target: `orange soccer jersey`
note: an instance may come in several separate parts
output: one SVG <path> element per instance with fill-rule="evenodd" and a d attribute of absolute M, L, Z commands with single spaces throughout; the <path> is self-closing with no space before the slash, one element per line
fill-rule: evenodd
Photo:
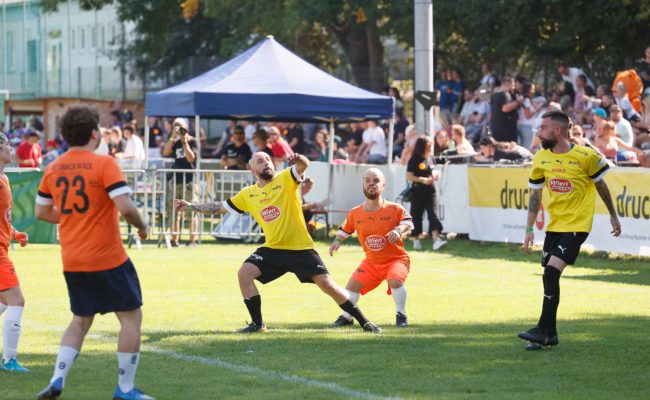
<path fill-rule="evenodd" d="M 408 256 L 404 249 L 404 245 L 401 239 L 394 244 L 392 244 L 387 240 L 386 235 L 397 226 L 403 224 L 412 226 L 412 219 L 409 213 L 399 204 L 387 201 L 383 201 L 385 202 L 379 210 L 372 212 L 365 211 L 363 204 L 356 207 L 349 211 L 346 219 L 338 231 L 338 236 L 347 237 L 356 231 L 359 241 L 363 247 L 367 259 L 374 264 L 384 264 L 389 263 L 397 259 L 404 259 L 408 262 Z"/>
<path fill-rule="evenodd" d="M 112 200 L 116 196 L 132 193 L 117 163 L 110 157 L 97 155 L 89 151 L 69 151 L 52 163 L 47 167 L 38 190 L 37 203 L 43 205 L 53 205 L 59 211 L 59 231 L 64 271 L 73 272 L 89 272 L 113 269 L 124 263 L 128 257 L 123 247 L 118 224 L 118 210 Z"/>

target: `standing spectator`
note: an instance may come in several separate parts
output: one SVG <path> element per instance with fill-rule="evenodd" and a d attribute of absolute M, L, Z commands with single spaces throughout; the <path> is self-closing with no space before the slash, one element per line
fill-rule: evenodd
<path fill-rule="evenodd" d="M 639 122 L 641 119 L 639 114 L 634 108 L 628 96 L 628 89 L 622 81 L 619 81 L 613 91 L 615 101 L 618 106 L 622 109 L 624 118 L 631 122 Z"/>
<path fill-rule="evenodd" d="M 105 128 L 100 128 L 100 132 L 101 136 L 100 141 L 98 146 L 94 151 L 95 154 L 100 155 L 109 155 L 110 132 L 109 129 Z"/>
<path fill-rule="evenodd" d="M 304 153 L 304 131 L 300 125 L 294 122 L 290 122 L 284 130 L 284 135 L 289 145 L 294 153 Z"/>
<path fill-rule="evenodd" d="M 535 86 L 533 83 L 527 82 L 522 85 L 522 92 L 521 94 L 522 98 L 521 105 L 518 109 L 518 119 L 517 123 L 518 137 L 518 143 L 525 148 L 530 148 L 533 138 L 533 125 L 535 121 L 535 109 L 532 104 L 531 98 L 534 96 Z"/>
<path fill-rule="evenodd" d="M 112 126 L 109 130 L 109 139 L 108 148 L 109 150 L 108 155 L 115 158 L 117 154 L 124 152 L 126 145 L 126 141 L 124 140 L 122 131 L 120 127 L 116 126 Z"/>
<path fill-rule="evenodd" d="M 465 83 L 463 79 L 462 73 L 457 69 L 453 69 L 451 72 L 452 76 L 452 90 L 451 99 L 452 107 L 451 109 L 455 116 L 459 114 L 463 104 L 463 96 L 465 89 Z"/>
<path fill-rule="evenodd" d="M 4 121 L 0 121 L 0 134 L 5 134 L 6 136 L 5 130 L 4 132 L 4 128 L 5 126 Z"/>
<path fill-rule="evenodd" d="M 589 79 L 584 71 L 579 68 L 571 67 L 564 65 L 559 65 L 558 69 L 563 81 L 569 83 L 572 87 L 574 94 L 578 93 L 579 89 L 576 83 L 578 76 L 583 75 L 586 79 L 586 86 L 590 86 L 593 91 L 595 88 L 593 82 Z"/>
<path fill-rule="evenodd" d="M 547 109 L 546 104 L 547 106 L 547 99 L 543 96 L 537 96 L 530 101 L 534 110 L 534 113 L 532 125 L 533 141 L 536 136 L 538 131 L 541 126 L 542 119 L 542 115 L 546 113 Z M 532 142 L 527 148 L 530 149 L 532 146 Z"/>
<path fill-rule="evenodd" d="M 637 71 L 642 81 L 644 88 L 644 94 L 646 95 L 650 94 L 650 46 L 647 46 L 644 53 L 645 57 L 637 67 Z"/>
<path fill-rule="evenodd" d="M 497 141 L 517 141 L 517 119 L 518 115 L 517 110 L 520 106 L 520 102 L 514 99 L 511 93 L 514 86 L 514 80 L 506 76 L 503 80 L 499 89 L 495 91 L 491 97 L 491 126 L 490 124 L 491 133 Z"/>
<path fill-rule="evenodd" d="M 399 90 L 395 87 L 388 87 L 386 91 L 388 95 L 394 98 L 394 106 L 396 115 L 399 112 L 403 113 L 404 109 L 404 102 L 401 97 Z"/>
<path fill-rule="evenodd" d="M 466 90 L 467 95 L 465 104 L 463 108 L 465 111 L 465 115 L 461 117 L 461 123 L 465 126 L 467 139 L 474 144 L 479 142 L 480 137 L 484 134 L 489 116 L 490 110 L 490 106 L 487 101 L 484 101 L 479 94 L 479 89 L 473 92 Z"/>
<path fill-rule="evenodd" d="M 445 110 L 451 113 L 453 104 L 452 99 L 452 95 L 454 82 L 452 79 L 450 71 L 445 69 L 440 72 L 440 80 L 436 83 L 435 88 L 439 93 L 439 106 L 441 110 Z"/>
<path fill-rule="evenodd" d="M 189 128 L 189 120 L 185 118 L 176 118 L 173 123 L 173 128 L 170 139 L 165 145 L 163 151 L 163 157 L 172 157 L 174 161 L 171 168 L 178 170 L 192 170 L 196 168 L 196 154 L 198 146 L 195 138 L 190 135 Z M 169 172 L 166 177 L 168 182 L 167 185 L 167 218 L 172 219 L 171 226 L 172 231 L 171 236 L 171 244 L 173 248 L 179 246 L 178 237 L 180 233 L 180 225 L 181 213 L 176 213 L 175 218 L 173 218 L 173 199 L 185 199 L 188 201 L 196 201 L 198 196 L 198 189 L 196 185 L 193 181 L 193 173 L 189 173 Z M 196 245 L 194 232 L 198 231 L 198 219 L 192 215 L 190 226 L 188 246 L 192 247 Z"/>
<path fill-rule="evenodd" d="M 213 152 L 212 151 L 212 156 L 217 156 L 221 154 L 226 145 L 231 142 L 231 138 L 238 126 L 235 120 L 229 120 L 226 127 L 223 132 Z M 240 130 L 245 133 L 243 127 L 240 127 Z"/>
<path fill-rule="evenodd" d="M 412 155 L 414 147 L 418 137 L 417 131 L 414 125 L 410 125 L 406 129 L 405 145 L 402 154 L 400 158 L 400 163 L 403 165 L 407 165 Z"/>
<path fill-rule="evenodd" d="M 385 134 L 384 130 L 378 126 L 377 120 L 369 120 L 367 123 L 367 127 L 363 134 L 363 142 L 358 151 L 356 161 L 360 163 L 381 164 L 385 164 L 387 161 L 387 150 Z"/>
<path fill-rule="evenodd" d="M 286 161 L 294 152 L 284 138 L 282 137 L 278 128 L 274 126 L 270 126 L 266 128 L 269 133 L 269 143 L 271 147 L 273 154 L 273 159 L 274 163 L 278 168 L 283 165 Z"/>
<path fill-rule="evenodd" d="M 10 142 L 13 146 L 17 146 L 23 139 L 23 135 L 26 131 L 23 120 L 19 117 L 15 117 L 12 121 L 12 128 L 9 132 L 8 139 L 9 137 Z"/>
<path fill-rule="evenodd" d="M 349 155 L 351 161 L 356 161 L 356 156 L 360 147 L 362 143 L 363 133 L 365 129 L 365 122 L 358 123 L 349 123 L 349 134 L 346 140 L 344 149 Z"/>
<path fill-rule="evenodd" d="M 236 129 L 231 143 L 227 144 L 220 154 L 221 165 L 224 169 L 235 170 L 243 170 L 247 169 L 248 162 L 252 156 L 252 151 L 246 142 L 244 130 Z M 253 142 L 255 142 L 255 133 L 253 136 Z"/>
<path fill-rule="evenodd" d="M 488 89 L 489 93 L 492 93 L 496 87 L 500 85 L 497 78 L 495 76 L 491 71 L 489 64 L 485 62 L 481 64 L 481 68 L 483 75 L 480 82 L 480 86 Z"/>
<path fill-rule="evenodd" d="M 41 145 L 38 143 L 41 135 L 36 131 L 32 130 L 27 133 L 27 138 L 18 147 L 16 151 L 16 160 L 20 168 L 39 168 L 43 162 Z"/>
<path fill-rule="evenodd" d="M 404 148 L 405 143 L 406 129 L 410 124 L 408 118 L 404 115 L 403 108 L 399 109 L 399 107 L 396 111 L 396 120 L 394 125 L 393 146 L 393 157 L 396 158 L 400 157 Z"/>
<path fill-rule="evenodd" d="M 433 250 L 437 250 L 448 243 L 440 238 L 440 232 L 444 229 L 437 215 L 438 209 L 436 188 L 435 183 L 439 178 L 439 174 L 433 171 L 433 161 L 431 157 L 433 153 L 433 142 L 428 136 L 424 136 L 417 139 L 413 153 L 407 166 L 407 172 L 406 177 L 408 181 L 412 182 L 412 199 L 410 212 L 413 219 L 414 230 L 410 233 L 414 240 L 413 247 L 416 250 L 421 249 L 420 237 L 423 232 L 423 226 L 422 221 L 425 210 L 426 211 L 429 224 L 428 228 L 433 240 Z"/>
<path fill-rule="evenodd" d="M 615 128 L 616 134 L 627 146 L 632 146 L 634 142 L 634 134 L 633 129 L 630 122 L 623 117 L 623 111 L 621 106 L 615 104 L 610 107 L 611 119 L 615 124 Z"/>
<path fill-rule="evenodd" d="M 122 115 L 120 111 L 116 109 L 110 112 L 110 121 L 109 125 L 112 129 L 112 127 L 117 127 L 121 129 L 123 126 L 123 122 Z"/>

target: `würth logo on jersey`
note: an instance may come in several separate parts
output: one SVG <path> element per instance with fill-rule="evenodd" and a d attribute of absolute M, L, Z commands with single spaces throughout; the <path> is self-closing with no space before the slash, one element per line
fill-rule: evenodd
<path fill-rule="evenodd" d="M 261 215 L 262 219 L 266 222 L 271 222 L 277 219 L 281 214 L 281 212 L 279 208 L 275 206 L 269 206 L 261 210 Z"/>
<path fill-rule="evenodd" d="M 377 235 L 371 235 L 365 238 L 365 240 L 367 248 L 372 251 L 377 251 L 381 250 L 385 247 L 387 242 L 385 237 Z"/>
<path fill-rule="evenodd" d="M 573 185 L 571 181 L 566 179 L 557 178 L 553 178 L 549 180 L 549 189 L 554 192 L 562 194 L 571 192 L 573 189 Z"/>

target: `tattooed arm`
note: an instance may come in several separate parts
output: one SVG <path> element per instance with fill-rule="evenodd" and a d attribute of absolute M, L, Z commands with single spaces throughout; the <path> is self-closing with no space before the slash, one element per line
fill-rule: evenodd
<path fill-rule="evenodd" d="M 530 189 L 530 198 L 529 202 L 525 236 L 524 241 L 524 249 L 527 254 L 530 254 L 532 245 L 534 241 L 534 232 L 531 230 L 534 224 L 541 204 L 542 196 L 542 189 Z"/>
<path fill-rule="evenodd" d="M 202 213 L 211 215 L 216 214 L 223 214 L 228 211 L 223 207 L 223 202 L 216 202 L 200 204 L 198 203 L 190 203 L 184 200 L 176 199 L 174 202 L 174 208 L 179 212 L 183 212 L 189 208 L 190 210 Z"/>
<path fill-rule="evenodd" d="M 613 236 L 618 237 L 621 233 L 621 227 L 620 223 L 618 219 L 611 195 L 607 185 L 603 179 L 602 179 L 595 183 L 598 194 L 603 201 L 607 208 L 610 215 L 610 222 L 612 226 L 612 230 L 611 232 Z"/>

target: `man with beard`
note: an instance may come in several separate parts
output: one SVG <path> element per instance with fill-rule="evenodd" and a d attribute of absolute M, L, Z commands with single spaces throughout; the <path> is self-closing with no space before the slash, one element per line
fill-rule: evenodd
<path fill-rule="evenodd" d="M 529 180 L 530 198 L 524 243 L 524 249 L 529 255 L 534 239 L 534 227 L 542 197 L 542 190 L 546 186 L 549 192 L 550 201 L 546 207 L 550 215 L 550 220 L 545 237 L 541 262 L 544 269 L 543 280 L 544 293 L 542 312 L 537 326 L 527 331 L 519 333 L 518 337 L 531 342 L 527 349 L 538 349 L 542 346 L 553 346 L 559 343 L 556 327 L 556 318 L 560 295 L 559 279 L 565 267 L 574 263 L 579 253 L 580 248 L 591 230 L 595 205 L 596 190 L 609 211 L 613 237 L 618 237 L 622 231 L 609 190 L 603 178 L 608 168 L 607 162 L 593 149 L 571 143 L 569 137 L 572 124 L 568 116 L 560 111 L 549 111 L 542 116 L 541 126 L 537 134 L 543 148 L 535 154 Z"/>
<path fill-rule="evenodd" d="M 377 287 L 385 279 L 389 287 L 388 294 L 392 294 L 396 307 L 396 326 L 403 327 L 409 326 L 405 309 L 407 293 L 404 284 L 409 272 L 410 260 L 404 249 L 402 236 L 414 227 L 411 216 L 401 205 L 387 201 L 382 196 L 386 183 L 385 177 L 379 169 L 371 168 L 364 173 L 363 190 L 366 200 L 360 205 L 350 210 L 345 221 L 339 229 L 336 237 L 329 249 L 330 257 L 339 249 L 341 242 L 356 231 L 360 243 L 363 247 L 366 257 L 352 275 L 345 287 L 355 305 L 361 296 Z M 332 325 L 339 327 L 353 324 L 352 316 L 344 312 Z"/>
<path fill-rule="evenodd" d="M 276 173 L 272 159 L 265 152 L 256 152 L 250 161 L 251 171 L 257 179 L 256 183 L 244 188 L 234 196 L 224 202 L 202 204 L 190 203 L 184 200 L 176 199 L 174 205 L 180 213 L 188 209 L 207 214 L 222 214 L 227 211 L 238 216 L 248 212 L 254 217 L 264 232 L 266 243 L 245 260 L 238 273 L 238 277 L 241 293 L 252 320 L 250 324 L 239 331 L 243 333 L 266 332 L 266 327 L 263 322 L 261 308 L 261 297 L 254 281 L 256 279 L 263 284 L 273 281 L 288 272 L 294 273 L 302 283 L 314 283 L 337 303 L 341 309 L 354 317 L 367 332 L 380 333 L 381 329 L 366 319 L 359 309 L 351 302 L 348 294 L 333 280 L 319 255 L 314 249 L 314 243 L 307 230 L 302 211 L 299 188 L 309 163 L 308 159 L 302 155 L 295 153 L 288 156 L 287 161 L 292 167 Z"/>

